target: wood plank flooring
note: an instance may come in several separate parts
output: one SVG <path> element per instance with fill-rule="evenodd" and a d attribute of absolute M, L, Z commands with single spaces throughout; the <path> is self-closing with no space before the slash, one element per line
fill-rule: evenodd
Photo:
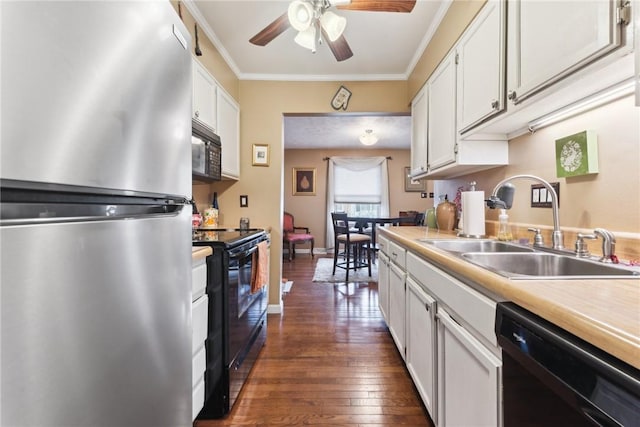
<path fill-rule="evenodd" d="M 353 427 L 376 426 L 434 426 L 424 408 L 378 309 L 377 283 L 345 284 L 321 284 L 311 282 L 316 260 L 302 254 L 292 262 L 283 262 L 283 276 L 294 282 L 291 292 L 284 296 L 284 315 L 269 315 L 267 342 L 234 408 L 226 418 L 221 420 L 196 422 L 196 427 L 237 426 L 346 426 Z"/>

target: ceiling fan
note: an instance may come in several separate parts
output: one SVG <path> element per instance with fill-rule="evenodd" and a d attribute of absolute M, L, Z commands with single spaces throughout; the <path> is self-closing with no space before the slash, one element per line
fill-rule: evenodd
<path fill-rule="evenodd" d="M 261 46 L 265 46 L 279 35 L 291 27 L 298 31 L 294 40 L 298 44 L 315 52 L 318 45 L 326 42 L 334 55 L 337 61 L 343 61 L 351 57 L 353 53 L 343 34 L 346 24 L 346 18 L 340 16 L 328 9 L 335 7 L 342 10 L 393 12 L 410 13 L 413 9 L 417 0 L 293 0 L 290 4 L 287 11 L 250 39 L 250 43 Z"/>

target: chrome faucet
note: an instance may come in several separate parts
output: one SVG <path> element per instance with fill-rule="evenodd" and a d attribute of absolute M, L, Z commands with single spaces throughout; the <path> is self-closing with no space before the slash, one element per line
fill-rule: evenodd
<path fill-rule="evenodd" d="M 606 263 L 617 263 L 617 258 L 615 254 L 615 248 L 616 240 L 614 235 L 609 231 L 605 229 L 601 228 L 596 228 L 594 231 L 594 235 L 602 237 L 602 256 L 599 260 Z"/>
<path fill-rule="evenodd" d="M 498 192 L 503 185 L 514 179 L 527 179 L 536 181 L 543 185 L 551 195 L 551 200 L 553 216 L 554 230 L 552 234 L 552 248 L 560 250 L 564 248 L 564 238 L 563 233 L 560 229 L 559 222 L 558 197 L 554 189 L 548 182 L 543 179 L 533 175 L 515 175 L 499 182 L 495 187 L 487 203 L 490 208 L 500 207 L 509 208 L 498 196 Z"/>

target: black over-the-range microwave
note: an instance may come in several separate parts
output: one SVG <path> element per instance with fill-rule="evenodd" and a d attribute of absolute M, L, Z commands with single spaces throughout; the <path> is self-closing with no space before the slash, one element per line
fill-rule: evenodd
<path fill-rule="evenodd" d="M 194 179 L 208 181 L 221 180 L 221 142 L 220 137 L 213 132 L 210 128 L 193 118 L 192 123 L 192 172 Z"/>

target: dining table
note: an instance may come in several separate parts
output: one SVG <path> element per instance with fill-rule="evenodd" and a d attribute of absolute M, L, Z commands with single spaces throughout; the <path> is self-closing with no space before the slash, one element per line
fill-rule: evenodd
<path fill-rule="evenodd" d="M 347 219 L 350 225 L 350 228 L 362 234 L 371 234 L 371 246 L 374 254 L 377 253 L 378 248 L 376 240 L 376 229 L 377 225 L 383 226 L 388 225 L 397 226 L 402 224 L 413 225 L 415 224 L 415 219 L 413 216 L 383 217 L 372 217 L 348 216 Z"/>

